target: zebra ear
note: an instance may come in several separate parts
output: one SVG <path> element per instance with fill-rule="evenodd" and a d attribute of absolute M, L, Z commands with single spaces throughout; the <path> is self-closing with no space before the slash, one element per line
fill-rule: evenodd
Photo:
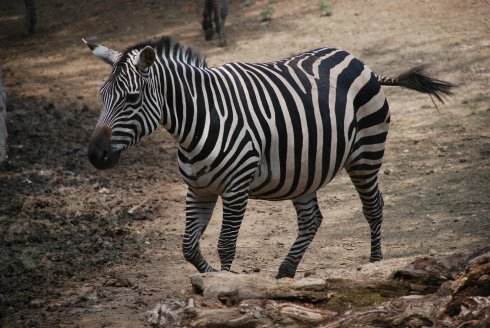
<path fill-rule="evenodd" d="M 142 72 L 147 72 L 150 67 L 154 63 L 156 56 L 154 49 L 150 46 L 146 46 L 144 49 L 142 49 L 138 57 L 137 63 L 136 65 L 138 69 Z"/>
<path fill-rule="evenodd" d="M 121 55 L 121 53 L 117 51 L 113 50 L 101 45 L 90 42 L 83 38 L 82 37 L 82 42 L 84 42 L 89 48 L 95 56 L 101 59 L 105 62 L 111 65 L 113 65 Z"/>

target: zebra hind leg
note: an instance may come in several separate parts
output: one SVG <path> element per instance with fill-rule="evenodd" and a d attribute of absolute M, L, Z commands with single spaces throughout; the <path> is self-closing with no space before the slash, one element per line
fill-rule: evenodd
<path fill-rule="evenodd" d="M 200 249 L 199 241 L 207 226 L 211 217 L 217 200 L 217 196 L 213 196 L 205 197 L 197 195 L 190 190 L 189 190 L 187 195 L 186 204 L 186 220 L 185 231 L 183 241 L 183 251 L 185 259 L 196 267 L 199 272 L 206 272 L 215 271 L 202 256 Z"/>
<path fill-rule="evenodd" d="M 276 278 L 278 279 L 286 277 L 294 277 L 298 266 L 306 250 L 309 246 L 313 239 L 322 221 L 322 217 L 316 196 L 316 194 L 310 194 L 294 200 L 293 201 L 297 214 L 298 222 L 298 234 L 297 238 L 290 249 L 289 253 L 280 266 Z"/>
<path fill-rule="evenodd" d="M 383 217 L 383 208 L 384 204 L 382 194 L 378 186 L 378 171 L 376 171 L 367 175 L 356 175 L 356 171 L 350 171 L 348 172 L 361 200 L 363 209 L 363 213 L 370 226 L 371 236 L 371 243 L 370 262 L 383 260 L 381 242 L 381 228 Z"/>

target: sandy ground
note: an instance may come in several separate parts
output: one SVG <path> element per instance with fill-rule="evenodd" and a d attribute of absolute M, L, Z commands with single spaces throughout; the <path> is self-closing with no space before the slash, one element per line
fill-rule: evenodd
<path fill-rule="evenodd" d="M 177 172 L 175 145 L 163 129 L 123 155 L 120 165 L 111 171 L 97 172 L 86 160 L 86 147 L 99 111 L 97 91 L 110 69 L 92 57 L 80 42 L 80 37 L 94 36 L 109 46 L 120 49 L 150 37 L 169 34 L 207 55 L 210 66 L 232 61 L 258 62 L 276 59 L 321 46 L 338 47 L 351 51 L 378 73 L 395 74 L 420 63 L 428 63 L 435 76 L 460 84 L 453 98 L 437 110 L 428 97 L 405 90 L 386 89 L 393 117 L 381 182 L 385 197 L 384 247 L 385 261 L 368 265 L 369 229 L 363 218 L 358 197 L 344 173 L 318 193 L 325 220 L 299 268 L 299 277 L 307 271 L 318 277 L 386 277 L 390 270 L 420 255 L 449 253 L 490 244 L 490 20 L 490 1 L 428 0 L 347 0 L 334 2 L 332 17 L 321 17 L 317 1 L 274 1 L 274 19 L 262 24 L 259 18 L 266 1 L 254 1 L 247 7 L 244 1 L 232 1 L 226 29 L 230 46 L 224 49 L 203 40 L 200 30 L 201 1 L 85 1 L 80 4 L 58 0 L 45 0 L 39 6 L 39 32 L 33 36 L 23 35 L 23 7 L 15 2 L 0 2 L 0 62 L 9 98 L 10 161 L 0 172 L 0 327 L 146 327 L 142 315 L 162 298 L 187 296 L 189 292 L 188 276 L 195 271 L 181 256 L 185 188 Z M 295 212 L 290 202 L 250 201 L 238 243 L 234 271 L 258 270 L 272 276 L 296 235 Z M 221 212 L 219 206 L 202 241 L 203 253 L 217 265 L 216 245 Z M 137 216 L 127 213 L 138 205 Z"/>

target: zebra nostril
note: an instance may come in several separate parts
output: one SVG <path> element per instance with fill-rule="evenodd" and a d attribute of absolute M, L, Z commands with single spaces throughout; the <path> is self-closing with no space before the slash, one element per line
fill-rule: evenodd
<path fill-rule="evenodd" d="M 88 149 L 88 156 L 90 161 L 92 165 L 98 169 L 107 169 L 113 167 L 118 161 L 119 157 L 119 153 L 112 150 L 111 141 L 111 129 L 107 127 L 97 127 L 92 136 Z"/>
<path fill-rule="evenodd" d="M 109 158 L 108 153 L 107 151 L 103 151 L 102 156 L 103 161 L 107 161 Z"/>

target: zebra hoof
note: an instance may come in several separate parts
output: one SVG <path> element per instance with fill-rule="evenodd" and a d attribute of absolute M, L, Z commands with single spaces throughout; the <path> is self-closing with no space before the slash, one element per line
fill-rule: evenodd
<path fill-rule="evenodd" d="M 282 264 L 280 267 L 278 272 L 275 278 L 277 279 L 286 278 L 294 278 L 296 272 L 296 268 L 288 264 Z"/>
<path fill-rule="evenodd" d="M 226 40 L 220 40 L 218 44 L 219 47 L 227 47 L 227 45 L 228 45 Z"/>

